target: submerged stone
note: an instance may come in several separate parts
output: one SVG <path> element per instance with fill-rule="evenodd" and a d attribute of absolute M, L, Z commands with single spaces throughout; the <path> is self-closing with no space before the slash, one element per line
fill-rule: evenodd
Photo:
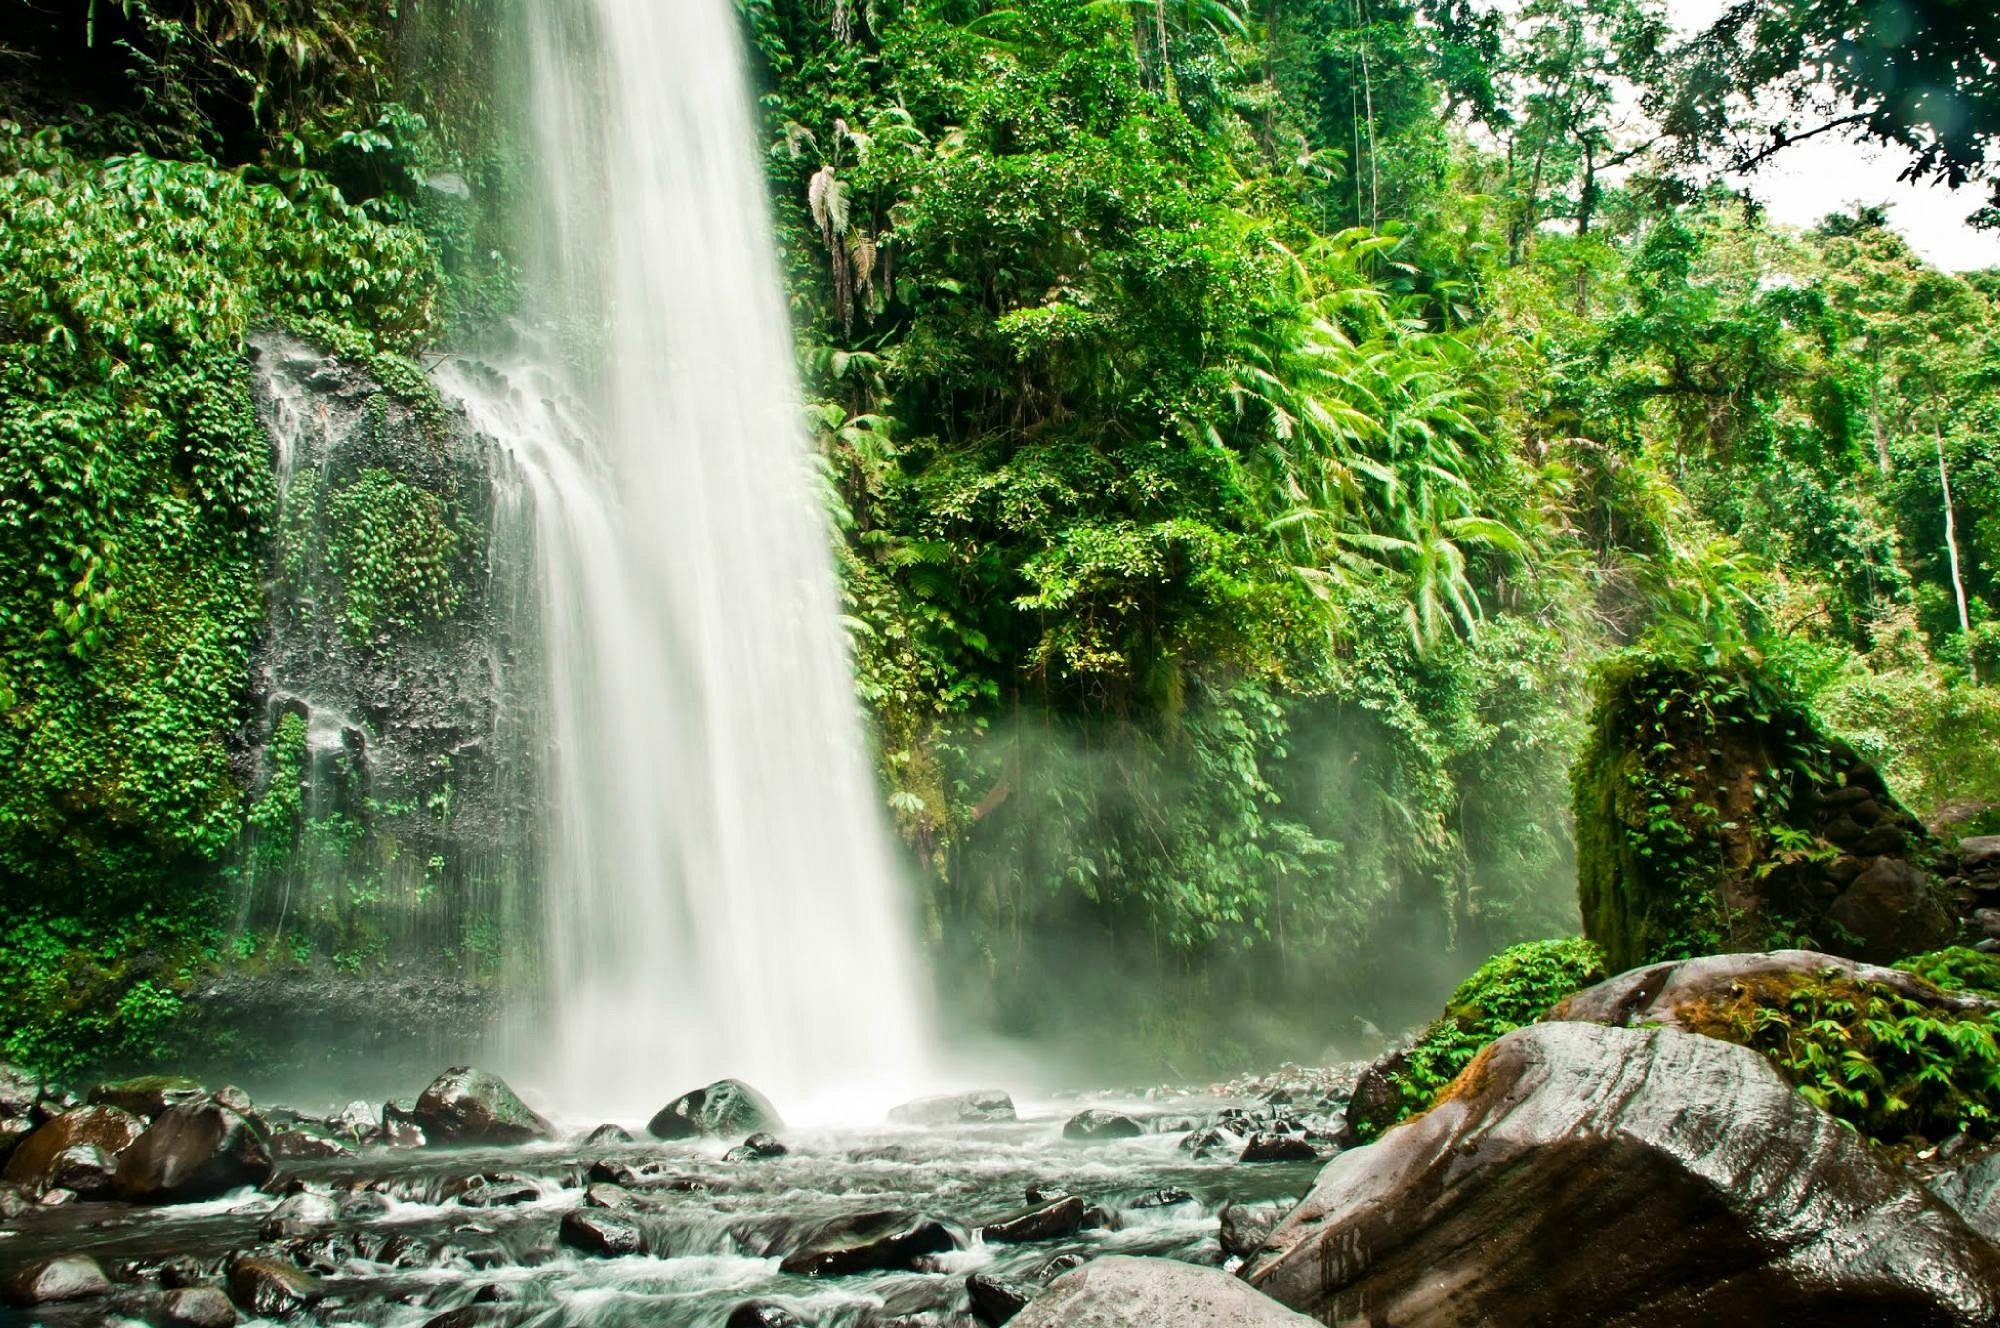
<path fill-rule="evenodd" d="M 2000 1252 L 1848 1129 L 1798 1095 L 1758 1054 L 1726 1042 L 1665 1030 L 1547 1022 L 1510 1033 L 1479 1054 L 1431 1111 L 1334 1160 L 1243 1271 L 1248 1283 L 1327 1323 L 1366 1321 L 1425 1328 L 1491 1323 L 1645 1324 L 1652 1328 L 1694 1328 L 1718 1323 L 1988 1325 L 2000 1318 Z"/>
<path fill-rule="evenodd" d="M 633 1142 L 633 1136 L 621 1126 L 615 1124 L 607 1123 L 597 1127 L 589 1133 L 585 1140 L 587 1145 L 601 1145 Z"/>
<path fill-rule="evenodd" d="M 1279 1203 L 1249 1204 L 1231 1202 L 1224 1206 L 1218 1217 L 1218 1241 L 1225 1255 L 1241 1259 L 1254 1255 L 1264 1244 L 1286 1213 L 1288 1205 Z"/>
<path fill-rule="evenodd" d="M 909 1210 L 885 1210 L 839 1217 L 819 1225 L 780 1263 L 781 1272 L 804 1276 L 834 1276 L 864 1271 L 907 1267 L 923 1256 L 945 1252 L 956 1246 L 950 1232 L 942 1223 Z"/>
<path fill-rule="evenodd" d="M 723 1159 L 728 1162 L 738 1162 L 766 1160 L 786 1155 L 790 1149 L 769 1133 L 759 1132 L 748 1136 L 741 1145 L 728 1150 Z"/>
<path fill-rule="evenodd" d="M 1011 1321 L 1012 1328 L 1221 1328 L 1313 1328 L 1314 1321 L 1289 1310 L 1222 1271 L 1166 1259 L 1107 1256 L 1060 1276 Z"/>
<path fill-rule="evenodd" d="M 657 1139 L 678 1139 L 705 1136 L 727 1136 L 783 1128 L 783 1122 L 769 1100 L 741 1080 L 724 1079 L 682 1095 L 657 1113 L 648 1124 L 648 1132 Z"/>
<path fill-rule="evenodd" d="M 1087 1109 L 1071 1117 L 1064 1125 L 1063 1134 L 1067 1140 L 1093 1141 L 1139 1137 L 1145 1133 L 1144 1127 L 1130 1116 L 1102 1109 Z"/>
<path fill-rule="evenodd" d="M 804 1322 L 783 1307 L 772 1304 L 759 1302 L 750 1302 L 736 1306 L 726 1321 L 725 1328 L 806 1328 Z"/>
<path fill-rule="evenodd" d="M 1015 1106 L 1009 1094 L 996 1088 L 921 1098 L 894 1108 L 888 1114 L 889 1123 L 930 1127 L 962 1124 L 1012 1123 L 1018 1119 Z"/>
<path fill-rule="evenodd" d="M 1270 1133 L 1260 1133 L 1250 1137 L 1238 1160 L 1244 1163 L 1274 1163 L 1311 1161 L 1319 1157 L 1315 1146 L 1301 1135 Z"/>
<path fill-rule="evenodd" d="M 1071 1196 L 981 1227 L 979 1236 L 988 1243 L 1026 1243 L 1055 1239 L 1072 1234 L 1082 1228 L 1092 1208 L 1082 1197 Z"/>
<path fill-rule="evenodd" d="M 324 1297 L 324 1290 L 318 1279 L 280 1258 L 258 1255 L 242 1255 L 231 1262 L 228 1277 L 229 1294 L 237 1305 L 247 1312 L 261 1317 L 282 1318 L 298 1313 Z"/>
<path fill-rule="evenodd" d="M 578 1209 L 564 1214 L 559 1227 L 559 1238 L 562 1244 L 584 1253 L 600 1257 L 616 1257 L 648 1253 L 648 1245 L 644 1234 L 635 1223 L 601 1209 Z"/>
<path fill-rule="evenodd" d="M 218 1288 L 203 1286 L 171 1290 L 162 1299 L 158 1322 L 161 1328 L 232 1328 L 239 1320 L 239 1315 L 227 1296 Z"/>
<path fill-rule="evenodd" d="M 429 1143 L 446 1145 L 515 1144 L 555 1138 L 555 1132 L 550 1123 L 532 1110 L 499 1077 L 462 1065 L 445 1070 L 419 1097 L 410 1115 Z"/>

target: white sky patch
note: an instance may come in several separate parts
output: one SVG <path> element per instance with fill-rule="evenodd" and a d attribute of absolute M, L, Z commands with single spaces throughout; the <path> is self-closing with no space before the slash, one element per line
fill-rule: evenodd
<path fill-rule="evenodd" d="M 1834 132 L 1788 147 L 1748 177 L 1730 177 L 1731 185 L 1744 188 L 1767 208 L 1772 220 L 1797 227 L 1812 227 L 1828 214 L 1861 204 L 1886 206 L 1892 224 L 1926 260 L 1945 270 L 1961 271 L 2000 266 L 2000 232 L 1977 230 L 1966 223 L 1969 216 L 1989 200 L 1985 186 L 1976 182 L 1956 191 L 1926 182 L 1915 184 L 1897 178 L 1906 160 L 1898 151 Z M 1669 17 L 1682 32 L 1690 33 L 1714 19 L 1724 8 L 1724 0 L 1666 0 Z"/>

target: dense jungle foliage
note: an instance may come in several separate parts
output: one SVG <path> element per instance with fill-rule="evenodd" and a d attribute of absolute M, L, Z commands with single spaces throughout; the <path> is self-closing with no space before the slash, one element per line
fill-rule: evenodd
<path fill-rule="evenodd" d="M 738 0 L 766 112 L 764 148 L 866 703 L 877 724 L 888 806 L 923 867 L 928 936 L 969 1009 L 997 1005 L 1007 1031 L 1049 1034 L 1115 1022 L 1152 1053 L 1288 1050 L 1331 1009 L 1406 1022 L 1503 946 L 1577 929 L 1570 781 L 1599 664 L 1621 652 L 1748 669 L 1870 760 L 1922 814 L 1992 799 L 2000 788 L 2000 317 L 2000 278 L 1936 271 L 1867 208 L 1789 232 L 1713 180 L 1817 129 L 1804 118 L 1829 77 L 1857 108 L 1839 126 L 1907 149 L 1913 176 L 1985 180 L 1996 36 L 1976 6 L 1919 4 L 1903 47 L 1842 43 L 1868 5 L 1831 0 L 1736 7 L 1714 30 L 1680 32 L 1656 0 L 1298 0 Z M 277 323 L 363 362 L 412 399 L 428 390 L 411 356 L 511 308 L 504 222 L 521 150 L 492 89 L 506 9 L 469 0 L 26 0 L 0 61 L 0 716 L 3 1053 L 48 1064 L 147 1055 L 173 1034 L 189 984 L 229 958 L 222 878 L 256 812 L 234 748 L 271 531 L 271 461 L 251 407 L 245 331 Z M 352 631 L 413 630 L 457 592 L 422 559 L 436 515 L 386 471 L 346 494 Z M 1772 108 L 1753 136 L 1719 112 L 1732 95 Z"/>

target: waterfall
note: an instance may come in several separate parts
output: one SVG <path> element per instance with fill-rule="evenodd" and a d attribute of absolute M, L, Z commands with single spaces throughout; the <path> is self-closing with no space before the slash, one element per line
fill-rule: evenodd
<path fill-rule="evenodd" d="M 747 1079 L 785 1103 L 864 1083 L 886 1092 L 910 1079 L 925 1058 L 925 1010 L 904 888 L 871 769 L 842 625 L 830 541 L 807 443 L 735 12 L 729 0 L 527 0 L 527 75 L 540 187 L 524 231 L 530 309 L 563 352 L 488 366 L 449 361 L 436 377 L 501 454 L 496 530 L 518 520 L 530 534 L 536 566 L 546 729 L 539 881 L 541 1007 L 531 1025 L 528 1062 L 542 1098 L 575 1113 L 650 1113 L 678 1092 L 727 1074 Z"/>

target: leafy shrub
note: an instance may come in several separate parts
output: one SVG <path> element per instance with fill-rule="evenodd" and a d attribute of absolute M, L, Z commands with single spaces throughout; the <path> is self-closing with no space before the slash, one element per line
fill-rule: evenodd
<path fill-rule="evenodd" d="M 2000 1116 L 2000 1016 L 1990 1013 L 1958 1013 L 1934 1007 L 1888 987 L 1829 973 L 1794 981 L 1741 983 L 1728 1003 L 1683 1011 L 1682 1021 L 1694 1032 L 1741 1044 L 1761 1053 L 1812 1102 L 1873 1140 L 1885 1144 L 1935 1142 L 1962 1131 L 1990 1137 Z M 1946 950 L 1917 962 L 1939 972 L 1958 967 Z"/>
<path fill-rule="evenodd" d="M 1453 993 L 1442 1014 L 1395 1063 L 1385 1078 L 1384 1093 L 1355 1125 L 1365 1143 L 1405 1118 L 1429 1109 L 1442 1089 L 1451 1083 L 1480 1050 L 1505 1034 L 1541 1019 L 1559 1001 L 1606 978 L 1604 953 L 1588 939 L 1575 937 L 1516 944 L 1488 960 Z"/>
<path fill-rule="evenodd" d="M 2000 958 L 1965 947 L 1954 946 L 1901 960 L 1893 966 L 1916 975 L 1947 991 L 1963 991 L 2000 1000 Z"/>
<path fill-rule="evenodd" d="M 342 579 L 344 590 L 343 631 L 352 641 L 365 642 L 383 628 L 408 629 L 446 617 L 457 607 L 461 592 L 452 570 L 460 539 L 438 497 L 379 468 L 364 471 L 354 483 L 335 492 L 327 501 L 328 557 L 331 570 Z"/>

